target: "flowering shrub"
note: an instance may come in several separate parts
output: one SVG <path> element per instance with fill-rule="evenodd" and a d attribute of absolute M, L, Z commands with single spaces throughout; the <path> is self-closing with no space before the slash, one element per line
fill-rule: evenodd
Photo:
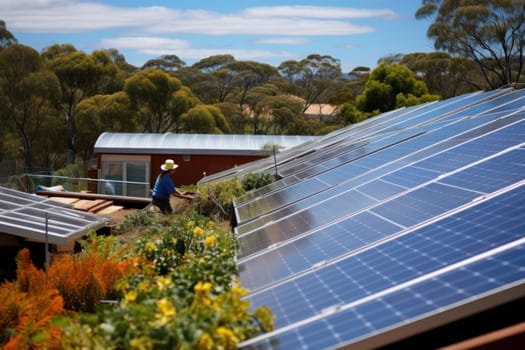
<path fill-rule="evenodd" d="M 130 257 L 126 258 L 122 256 L 122 252 L 117 251 L 118 241 L 113 237 L 97 236 L 92 232 L 87 240 L 82 243 L 83 252 L 73 255 L 68 254 L 55 256 L 50 266 L 49 273 L 50 284 L 56 287 L 64 298 L 65 308 L 69 310 L 78 311 L 94 312 L 101 299 L 116 298 L 118 294 L 115 285 L 118 280 L 138 271 L 139 259 Z"/>
<path fill-rule="evenodd" d="M 64 346 L 69 349 L 92 348 L 96 345 L 106 349 L 235 349 L 240 341 L 272 329 L 273 321 L 270 311 L 265 307 L 250 311 L 249 302 L 241 298 L 246 292 L 238 283 L 235 277 L 237 270 L 234 260 L 235 240 L 231 233 L 221 232 L 214 222 L 196 213 L 190 213 L 178 221 L 159 238 L 145 237 L 137 243 L 137 254 L 151 261 L 152 265 L 144 264 L 141 273 L 132 275 L 118 286 L 123 296 L 116 304 L 98 308 L 95 314 L 81 316 L 78 322 L 65 329 Z"/>
<path fill-rule="evenodd" d="M 62 332 L 56 317 L 63 315 L 63 301 L 57 290 L 47 285 L 45 281 L 45 273 L 34 266 L 27 249 L 22 249 L 17 256 L 17 280 L 13 282 L 5 282 L 0 285 L 0 346 L 5 350 L 12 350 L 43 348 L 44 344 L 48 348 L 59 348 Z"/>

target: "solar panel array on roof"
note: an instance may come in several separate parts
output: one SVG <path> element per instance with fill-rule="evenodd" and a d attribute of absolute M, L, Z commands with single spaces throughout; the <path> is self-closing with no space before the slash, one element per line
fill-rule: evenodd
<path fill-rule="evenodd" d="M 84 235 L 91 230 L 95 230 L 104 226 L 109 219 L 71 209 L 66 204 L 11 189 L 0 187 L 0 233 L 8 234 L 36 241 L 44 242 L 47 234 L 48 242 L 52 244 L 65 244 Z"/>
<path fill-rule="evenodd" d="M 279 167 L 282 179 L 264 188 L 252 192 L 236 200 L 234 204 L 239 245 L 238 260 L 241 281 L 251 292 L 245 297 L 255 306 L 268 305 L 276 315 L 274 331 L 241 343 L 241 349 L 284 349 L 367 348 L 381 346 L 482 311 L 525 296 L 525 90 L 500 89 L 494 91 L 473 93 L 447 100 L 386 113 L 336 132 L 281 156 Z M 248 168 L 252 171 L 270 169 L 267 162 L 253 162 Z"/>

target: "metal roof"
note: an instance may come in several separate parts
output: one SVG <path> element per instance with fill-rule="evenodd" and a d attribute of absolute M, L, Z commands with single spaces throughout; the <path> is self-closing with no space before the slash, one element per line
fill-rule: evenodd
<path fill-rule="evenodd" d="M 44 242 L 47 234 L 49 243 L 54 244 L 65 244 L 86 234 L 88 231 L 97 229 L 104 226 L 109 219 L 71 209 L 66 204 L 40 197 L 36 195 L 26 193 L 10 189 L 4 187 L 0 187 L 0 233 L 10 234 L 32 240 Z"/>
<path fill-rule="evenodd" d="M 189 134 L 161 133 L 117 133 L 105 132 L 99 136 L 94 146 L 94 153 L 145 154 L 204 154 L 227 155 L 264 155 L 269 152 L 263 148 L 273 145 L 278 146 L 279 150 L 287 149 L 318 138 L 314 136 L 276 135 L 252 135 L 230 134 Z"/>

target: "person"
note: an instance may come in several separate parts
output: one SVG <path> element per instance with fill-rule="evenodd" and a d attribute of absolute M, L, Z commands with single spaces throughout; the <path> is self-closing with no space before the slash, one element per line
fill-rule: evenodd
<path fill-rule="evenodd" d="M 158 176 L 155 182 L 152 192 L 152 201 L 153 205 L 157 206 L 164 214 L 170 214 L 173 210 L 171 206 L 170 201 L 171 196 L 175 194 L 182 195 L 182 194 L 178 192 L 171 177 L 174 171 L 178 166 L 172 159 L 166 159 L 164 163 L 160 167 L 162 171 Z"/>

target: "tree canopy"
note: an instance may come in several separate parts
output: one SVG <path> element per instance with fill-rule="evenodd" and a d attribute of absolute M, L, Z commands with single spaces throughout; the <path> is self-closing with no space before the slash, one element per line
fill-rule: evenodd
<path fill-rule="evenodd" d="M 477 64 L 489 86 L 495 88 L 512 84 L 520 81 L 523 70 L 525 41 L 525 0 L 485 0 L 481 1 L 461 0 L 423 0 L 423 5 L 417 10 L 416 15 L 418 19 L 431 17 L 435 20 L 430 26 L 427 33 L 428 37 L 434 40 L 435 48 L 439 50 L 444 50 L 452 54 L 470 59 Z"/>
<path fill-rule="evenodd" d="M 430 95 L 424 82 L 417 79 L 413 73 L 407 67 L 397 64 L 390 65 L 382 62 L 377 68 L 373 70 L 363 92 L 356 99 L 356 105 L 358 109 L 364 112 L 385 112 L 403 106 L 407 106 L 438 99 L 440 97 Z"/>

